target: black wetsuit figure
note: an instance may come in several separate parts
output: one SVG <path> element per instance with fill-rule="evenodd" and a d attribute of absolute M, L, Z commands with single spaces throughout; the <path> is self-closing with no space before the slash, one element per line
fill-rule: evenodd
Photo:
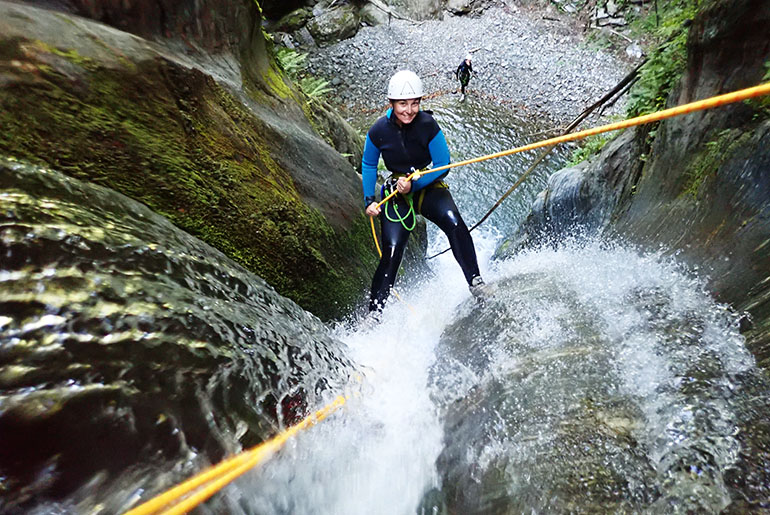
<path fill-rule="evenodd" d="M 367 133 L 362 162 L 362 180 L 366 206 L 375 201 L 374 191 L 377 177 L 377 164 L 381 154 L 389 171 L 396 177 L 411 174 L 411 168 L 422 169 L 432 163 L 434 168 L 449 164 L 450 156 L 445 137 L 430 112 L 420 111 L 415 119 L 407 125 L 398 126 L 391 109 L 387 114 L 376 121 Z M 472 280 L 480 275 L 472 238 L 454 202 L 447 186 L 441 179 L 447 174 L 446 170 L 427 174 L 412 182 L 411 194 L 414 211 L 436 224 L 447 236 L 454 255 L 461 267 L 467 282 L 471 285 Z M 395 281 L 413 221 L 413 215 L 407 216 L 409 205 L 405 197 L 399 194 L 382 206 L 380 216 L 383 252 L 379 265 L 373 277 L 369 307 L 370 311 L 382 308 Z M 398 220 L 406 215 L 405 221 Z"/>
<path fill-rule="evenodd" d="M 461 92 L 464 96 L 466 91 L 465 91 L 470 79 L 473 72 L 472 65 L 469 60 L 463 60 L 454 73 L 460 82 L 461 86 Z"/>

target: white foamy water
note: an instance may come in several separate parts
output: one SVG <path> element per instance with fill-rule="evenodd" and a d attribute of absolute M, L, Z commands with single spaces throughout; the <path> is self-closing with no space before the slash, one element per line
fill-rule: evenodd
<path fill-rule="evenodd" d="M 505 459 L 508 486 L 495 492 L 497 496 L 524 499 L 525 507 L 510 500 L 511 507 L 539 510 L 560 505 L 555 501 L 539 501 L 527 479 L 542 473 L 554 478 L 552 497 L 569 496 L 558 481 L 563 462 L 538 462 L 543 445 L 555 447 L 571 414 L 567 397 L 592 388 L 616 402 L 633 406 L 619 414 L 601 414 L 602 423 L 636 442 L 647 454 L 640 459 L 653 470 L 645 477 L 622 467 L 638 467 L 638 448 L 632 458 L 615 458 L 611 465 L 621 477 L 626 473 L 630 499 L 615 506 L 663 509 L 691 496 L 699 509 L 718 511 L 730 501 L 721 471 L 736 465 L 740 444 L 734 436 L 741 425 L 729 401 L 722 398 L 737 376 L 755 368 L 735 324 L 735 316 L 708 296 L 701 281 L 668 257 L 597 243 L 563 249 L 527 252 L 505 262 L 488 262 L 496 241 L 491 234 L 474 234 L 484 279 L 499 286 L 494 298 L 516 312 L 518 324 L 502 323 L 481 350 L 488 361 L 483 371 L 457 360 L 447 378 L 430 377 L 446 329 L 479 319 L 459 268 L 449 252 L 431 263 L 435 276 L 407 284 L 403 277 L 395 284 L 402 301 L 391 296 L 380 325 L 363 324 L 354 329 L 337 328 L 337 336 L 349 346 L 351 356 L 365 372 L 359 394 L 329 419 L 303 433 L 227 493 L 257 513 L 408 514 L 426 511 L 425 494 L 431 490 L 446 494 L 440 457 L 459 435 L 444 433 L 444 407 L 434 403 L 462 401 L 472 388 L 483 388 L 488 381 L 512 381 L 523 366 L 543 374 L 543 381 L 507 385 L 509 398 L 482 399 L 497 420 L 494 428 L 465 424 L 486 434 L 484 448 L 462 451 L 477 469 L 471 481 L 484 482 L 483 472 Z M 527 298 L 527 292 L 538 292 L 538 280 L 558 290 L 558 297 Z M 526 399 L 553 403 L 548 419 L 539 418 Z M 584 342 L 577 318 L 584 317 L 595 332 Z M 535 422 L 511 426 L 511 410 Z M 584 354 L 586 375 L 567 361 Z M 686 392 L 686 379 L 702 383 L 695 393 Z M 701 473 L 682 472 L 677 464 L 686 463 Z M 505 290 L 506 281 L 514 281 L 518 288 Z M 434 237 L 433 249 L 445 244 Z M 700 378 L 703 372 L 711 375 L 705 384 Z M 506 342 L 517 341 L 514 353 Z M 598 451 L 596 462 L 608 459 Z M 612 453 L 631 452 L 621 446 Z M 553 395 L 565 397 L 564 405 Z M 698 452 L 709 456 L 699 461 Z"/>

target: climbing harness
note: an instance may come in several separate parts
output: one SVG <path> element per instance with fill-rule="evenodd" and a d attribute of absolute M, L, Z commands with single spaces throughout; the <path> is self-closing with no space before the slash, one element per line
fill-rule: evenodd
<path fill-rule="evenodd" d="M 418 194 L 417 209 L 415 213 L 414 205 L 413 194 L 402 195 L 409 206 L 407 213 L 402 218 L 399 214 L 396 200 L 392 202 L 395 215 L 392 218 L 387 211 L 387 201 L 391 199 L 397 194 L 396 183 L 399 178 L 407 176 L 406 174 L 394 173 L 386 180 L 381 189 L 381 195 L 383 199 L 378 205 L 378 207 L 385 205 L 384 210 L 386 218 L 392 222 L 400 222 L 407 231 L 412 231 L 416 225 L 416 212 L 420 212 L 425 191 L 422 191 Z M 373 236 L 379 256 L 382 257 L 382 252 L 376 232 L 374 221 L 374 217 L 370 217 L 370 223 Z M 447 187 L 443 181 L 436 181 L 436 187 Z M 412 215 L 412 222 L 411 227 L 407 227 L 405 220 L 409 218 Z M 412 175 L 417 171 L 413 166 L 411 169 Z M 425 172 L 428 168 L 423 168 L 420 172 Z"/>
<path fill-rule="evenodd" d="M 413 193 L 411 192 L 402 196 L 405 202 L 408 206 L 407 212 L 402 217 L 399 211 L 398 202 L 395 198 L 389 203 L 392 207 L 393 215 L 388 215 L 388 204 L 385 204 L 383 209 L 386 219 L 392 222 L 400 223 L 404 229 L 410 232 L 416 227 L 416 217 L 413 199 Z M 392 174 L 381 188 L 381 196 L 384 197 L 392 192 L 396 192 L 396 183 L 398 178 L 404 176 L 403 174 Z M 407 226 L 407 220 L 411 219 L 411 225 Z"/>
<path fill-rule="evenodd" d="M 395 214 L 394 217 L 390 217 L 387 212 L 387 204 L 383 209 L 385 215 L 388 220 L 392 222 L 400 222 L 405 229 L 411 232 L 416 225 L 416 215 L 413 202 L 412 193 L 403 196 L 406 200 L 409 206 L 407 213 L 402 218 L 399 214 L 397 204 L 395 200 L 392 203 Z M 395 185 L 398 178 L 405 176 L 404 174 L 399 174 L 393 173 L 387 180 L 381 190 L 381 196 L 391 198 L 398 193 Z M 374 221 L 374 217 L 370 217 L 370 224 L 373 237 L 378 254 L 381 259 L 382 252 L 376 232 Z M 414 307 L 404 301 L 395 289 L 390 290 L 398 300 L 403 303 L 414 313 L 415 311 Z M 424 192 L 421 192 L 418 200 L 418 212 L 421 206 Z M 411 228 L 407 226 L 405 222 L 411 214 L 412 220 Z M 381 202 L 378 207 L 383 204 Z"/>
<path fill-rule="evenodd" d="M 404 198 L 409 207 L 404 217 L 400 215 L 397 202 L 391 202 L 393 207 L 394 215 L 392 216 L 388 214 L 387 203 L 384 209 L 385 216 L 389 221 L 401 223 L 404 229 L 411 232 L 416 227 L 416 219 L 413 201 L 411 192 L 410 194 L 404 195 Z M 411 218 L 411 225 L 407 226 L 407 221 Z"/>
<path fill-rule="evenodd" d="M 407 212 L 402 217 L 399 211 L 398 203 L 396 199 L 391 199 L 390 203 L 385 203 L 383 209 L 386 219 L 392 222 L 400 223 L 406 230 L 411 232 L 416 227 L 416 214 L 421 213 L 423 201 L 427 190 L 436 188 L 445 189 L 449 188 L 447 184 L 441 179 L 436 180 L 416 193 L 412 192 L 401 195 L 408 206 Z M 404 174 L 393 173 L 386 181 L 381 188 L 381 197 L 389 196 L 392 193 L 397 193 L 396 188 L 396 183 L 398 178 L 407 176 Z M 393 215 L 388 214 L 388 204 L 392 205 Z M 411 223 L 408 227 L 407 222 L 411 218 Z M 374 223 L 372 218 L 371 223 L 374 228 Z M 414 167 L 410 171 L 415 172 Z M 428 170 L 425 167 L 423 171 Z"/>
<path fill-rule="evenodd" d="M 340 395 L 334 401 L 270 439 L 252 448 L 225 460 L 133 509 L 123 515 L 148 515 L 152 514 L 177 515 L 191 510 L 209 498 L 228 484 L 273 454 L 291 437 L 323 420 L 339 409 L 349 400 L 348 396 Z M 697 111 L 703 110 L 770 94 L 770 82 L 757 86 L 668 109 L 639 117 L 545 140 L 500 152 L 427 170 L 416 170 L 407 176 L 407 180 L 414 180 L 425 174 L 526 151 L 581 139 L 592 135 L 649 123 Z M 378 207 L 390 200 L 397 192 L 392 192 L 379 203 Z M 380 252 L 374 228 L 373 217 L 370 217 L 375 242 Z"/>

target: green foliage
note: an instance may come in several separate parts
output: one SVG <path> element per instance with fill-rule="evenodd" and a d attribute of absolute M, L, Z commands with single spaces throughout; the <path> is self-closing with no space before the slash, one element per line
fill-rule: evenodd
<path fill-rule="evenodd" d="M 765 62 L 764 67 L 766 68 L 766 72 L 762 80 L 765 81 L 766 81 L 770 80 L 770 61 L 766 61 L 768 62 Z"/>
<path fill-rule="evenodd" d="M 299 84 L 301 89 L 308 97 L 311 102 L 319 99 L 333 90 L 329 85 L 329 83 L 325 80 L 320 78 L 307 76 L 299 80 Z"/>
<path fill-rule="evenodd" d="M 605 133 L 587 137 L 583 141 L 582 146 L 576 149 L 573 153 L 568 163 L 568 166 L 574 166 L 587 159 L 591 156 L 598 153 L 608 142 L 615 138 L 617 134 Z"/>
<path fill-rule="evenodd" d="M 686 195 L 697 199 L 706 183 L 715 177 L 720 167 L 733 156 L 735 151 L 747 143 L 752 137 L 752 131 L 742 132 L 736 129 L 726 129 L 719 132 L 712 140 L 707 142 L 703 151 L 698 154 L 687 167 L 683 175 L 684 181 L 681 190 L 681 195 Z"/>
<path fill-rule="evenodd" d="M 278 61 L 281 67 L 289 74 L 292 79 L 296 79 L 300 73 L 305 69 L 307 54 L 302 54 L 287 48 L 282 47 L 277 50 L 276 55 Z"/>
<path fill-rule="evenodd" d="M 301 91 L 308 97 L 308 102 L 314 102 L 333 90 L 327 81 L 321 78 L 307 75 L 305 72 L 307 65 L 306 60 L 308 54 L 303 54 L 287 48 L 282 48 L 277 49 L 276 57 L 280 65 L 287 73 L 291 79 L 297 83 Z"/>
<path fill-rule="evenodd" d="M 665 107 L 668 95 L 683 73 L 686 65 L 686 45 L 688 30 L 682 24 L 696 14 L 697 4 L 688 0 L 679 0 L 666 3 L 661 3 L 657 14 L 653 12 L 639 21 L 637 27 L 644 31 L 649 31 L 661 45 L 651 52 L 649 61 L 640 70 L 639 79 L 630 92 L 628 115 L 632 117 L 655 112 Z"/>

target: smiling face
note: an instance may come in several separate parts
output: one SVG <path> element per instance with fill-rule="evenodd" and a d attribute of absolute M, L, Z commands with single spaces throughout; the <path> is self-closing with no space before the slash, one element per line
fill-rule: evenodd
<path fill-rule="evenodd" d="M 421 98 L 413 98 L 415 99 L 392 100 L 391 102 L 394 114 L 399 125 L 405 125 L 411 123 L 414 119 L 419 111 Z"/>

